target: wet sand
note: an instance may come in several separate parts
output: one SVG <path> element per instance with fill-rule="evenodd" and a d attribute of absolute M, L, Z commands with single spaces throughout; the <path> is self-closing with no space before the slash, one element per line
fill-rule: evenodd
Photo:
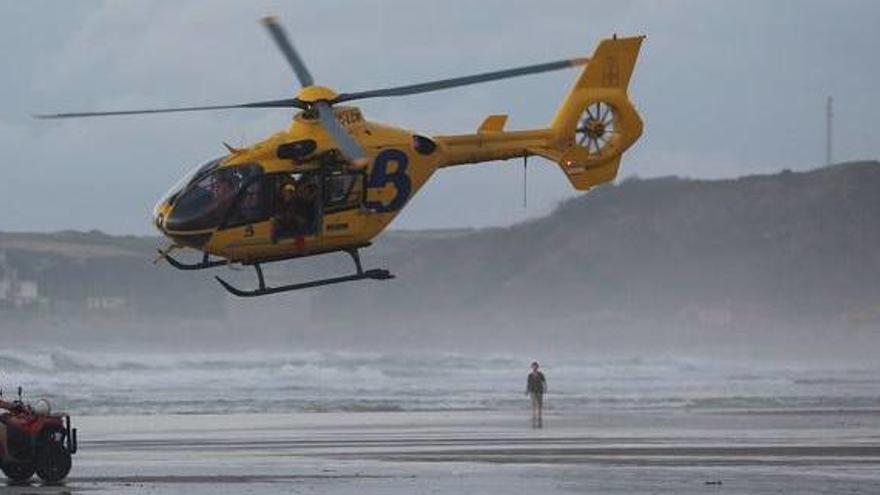
<path fill-rule="evenodd" d="M 4 486 L 0 490 L 3 494 L 112 493 L 390 493 L 505 493 L 726 493 L 880 493 L 880 410 L 811 410 L 779 412 L 690 411 L 646 411 L 557 416 L 549 413 L 544 430 L 530 430 L 525 414 L 478 412 L 315 413 L 280 415 L 214 415 L 79 417 L 80 446 L 70 478 L 63 486 Z"/>

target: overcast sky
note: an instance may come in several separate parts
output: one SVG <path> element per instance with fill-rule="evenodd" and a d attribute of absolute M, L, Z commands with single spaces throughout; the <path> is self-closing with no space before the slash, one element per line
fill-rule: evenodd
<path fill-rule="evenodd" d="M 271 13 L 280 16 L 319 83 L 344 92 L 441 78 L 589 54 L 599 39 L 615 33 L 648 35 L 630 91 L 647 124 L 642 140 L 625 157 L 621 175 L 716 177 L 812 168 L 823 163 L 825 96 L 835 95 L 836 160 L 876 159 L 880 154 L 876 120 L 880 114 L 879 1 L 591 1 L 515 0 L 257 1 L 81 1 L 75 2 L 0 0 L 0 150 L 3 154 L 3 178 L 0 182 L 0 230 L 99 229 L 109 233 L 154 234 L 148 218 L 154 202 L 190 168 L 222 153 L 221 142 L 251 143 L 287 125 L 291 114 L 284 110 L 255 110 L 49 122 L 30 119 L 30 113 L 178 105 L 223 104 L 293 96 L 294 78 L 257 19 Z M 522 208 L 522 163 L 504 162 L 442 171 L 429 182 L 394 224 L 398 228 L 435 228 L 504 225 L 548 212 L 560 200 L 575 194 L 557 166 L 535 158 L 529 168 L 529 209 Z M 577 74 L 574 70 L 411 97 L 363 102 L 366 118 L 432 133 L 472 132 L 487 114 L 509 113 L 509 128 L 540 127 L 548 122 Z"/>

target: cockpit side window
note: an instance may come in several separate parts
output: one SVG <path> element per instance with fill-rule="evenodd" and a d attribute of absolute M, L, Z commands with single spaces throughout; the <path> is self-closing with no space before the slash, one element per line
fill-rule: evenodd
<path fill-rule="evenodd" d="M 264 176 L 254 179 L 250 179 L 238 196 L 237 202 L 229 213 L 222 226 L 228 228 L 239 226 L 251 223 L 257 223 L 268 219 L 271 215 L 271 208 L 273 197 L 272 181 L 269 177 Z"/>

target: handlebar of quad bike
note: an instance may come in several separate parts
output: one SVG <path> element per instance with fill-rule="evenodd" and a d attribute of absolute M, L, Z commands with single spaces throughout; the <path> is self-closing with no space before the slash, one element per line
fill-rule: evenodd
<path fill-rule="evenodd" d="M 63 425 L 65 433 L 65 440 L 67 449 L 71 455 L 77 453 L 78 446 L 77 429 L 71 427 L 70 416 L 65 414 L 63 417 Z"/>
<path fill-rule="evenodd" d="M 0 399 L 0 410 L 6 410 L 14 414 L 19 414 L 24 413 L 29 411 L 29 407 L 22 402 L 18 400 L 10 402 Z"/>

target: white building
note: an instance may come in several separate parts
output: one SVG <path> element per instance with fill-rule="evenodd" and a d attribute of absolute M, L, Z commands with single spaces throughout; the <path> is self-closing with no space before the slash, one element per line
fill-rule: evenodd
<path fill-rule="evenodd" d="M 39 287 L 36 281 L 19 279 L 17 270 L 9 265 L 5 251 L 0 251 L 0 306 L 14 307 L 18 308 L 32 305 L 37 303 L 39 299 Z"/>
<path fill-rule="evenodd" d="M 96 296 L 94 297 L 89 297 L 86 302 L 87 308 L 91 310 L 118 310 L 124 308 L 127 304 L 127 299 L 123 297 L 109 296 Z"/>

